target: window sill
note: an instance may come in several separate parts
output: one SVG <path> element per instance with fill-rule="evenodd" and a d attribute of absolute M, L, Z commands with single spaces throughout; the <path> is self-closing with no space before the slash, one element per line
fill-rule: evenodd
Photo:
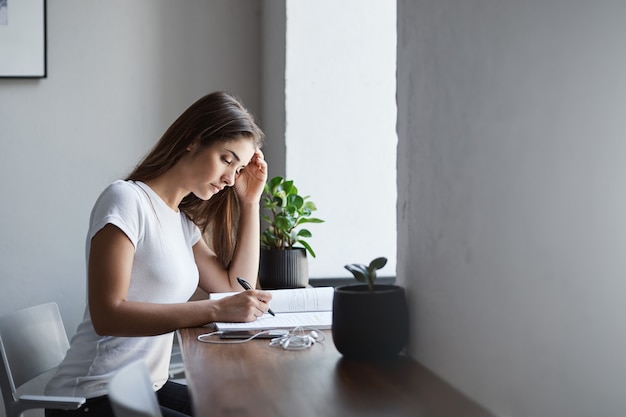
<path fill-rule="evenodd" d="M 339 277 L 337 278 L 309 278 L 309 284 L 313 287 L 321 287 L 325 286 L 336 287 L 342 285 L 361 284 L 352 277 Z M 377 277 L 375 282 L 378 284 L 392 285 L 395 284 L 395 275 L 390 277 Z"/>

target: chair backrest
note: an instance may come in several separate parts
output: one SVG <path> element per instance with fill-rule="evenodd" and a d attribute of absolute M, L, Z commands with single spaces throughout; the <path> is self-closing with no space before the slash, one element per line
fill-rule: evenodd
<path fill-rule="evenodd" d="M 140 360 L 132 363 L 119 370 L 113 377 L 109 384 L 109 399 L 114 412 L 115 417 L 162 417 L 162 415 L 155 392 L 154 392 L 147 367 L 144 362 Z"/>
<path fill-rule="evenodd" d="M 22 417 L 26 410 L 48 408 L 52 409 L 75 410 L 85 403 L 85 397 L 71 397 L 61 396 L 18 394 L 17 390 L 23 385 L 43 374 L 56 368 L 64 358 L 69 345 L 68 339 L 58 307 L 55 303 L 48 303 L 13 312 L 0 317 L 0 387 L 7 417 Z M 35 387 L 31 385 L 23 388 L 31 389 Z M 38 379 L 38 383 L 45 382 Z"/>
<path fill-rule="evenodd" d="M 0 317 L 0 352 L 2 356 L 2 368 L 6 374 L 6 379 L 1 377 L 0 382 L 4 396 L 7 389 L 14 394 L 17 388 L 26 382 L 58 366 L 69 347 L 69 342 L 58 307 L 56 303 L 47 303 L 13 312 Z"/>

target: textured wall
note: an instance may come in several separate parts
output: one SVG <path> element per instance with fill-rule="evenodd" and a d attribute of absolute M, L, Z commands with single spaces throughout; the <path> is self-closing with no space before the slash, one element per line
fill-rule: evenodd
<path fill-rule="evenodd" d="M 481 0 L 401 0 L 398 4 L 398 223 L 398 280 L 409 288 L 412 316 L 411 354 L 499 416 L 570 417 L 624 415 L 625 405 L 626 363 L 622 356 L 626 348 L 626 303 L 622 302 L 626 291 L 626 196 L 622 180 L 626 175 L 625 109 L 626 105 L 626 56 L 623 51 L 625 2 Z"/>

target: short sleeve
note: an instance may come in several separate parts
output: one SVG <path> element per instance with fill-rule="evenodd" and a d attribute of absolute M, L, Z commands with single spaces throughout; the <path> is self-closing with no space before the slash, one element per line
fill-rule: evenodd
<path fill-rule="evenodd" d="M 125 233 L 136 249 L 138 241 L 142 238 L 143 230 L 143 224 L 145 219 L 142 207 L 142 198 L 137 187 L 126 181 L 118 180 L 108 186 L 101 194 L 97 200 L 92 210 L 90 220 L 90 225 L 88 235 L 88 241 L 107 224 L 113 224 Z"/>
<path fill-rule="evenodd" d="M 187 216 L 183 216 L 183 227 L 186 238 L 192 247 L 201 239 L 202 235 L 200 230 L 197 225 L 194 224 Z"/>

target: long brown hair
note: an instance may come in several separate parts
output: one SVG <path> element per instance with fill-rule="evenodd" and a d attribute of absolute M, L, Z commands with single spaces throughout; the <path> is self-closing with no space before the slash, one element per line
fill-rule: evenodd
<path fill-rule="evenodd" d="M 264 133 L 256 124 L 253 116 L 236 97 L 224 92 L 214 92 L 199 99 L 180 115 L 151 150 L 129 175 L 126 180 L 145 181 L 153 179 L 163 174 L 175 165 L 187 151 L 188 146 L 198 138 L 200 146 L 210 146 L 217 142 L 226 142 L 243 137 L 248 138 L 254 142 L 257 148 L 261 148 L 264 140 Z M 184 197 L 178 208 L 199 227 L 208 243 L 216 253 L 223 266 L 228 268 L 234 252 L 239 216 L 239 202 L 233 187 L 226 187 L 208 200 L 202 200 L 191 193 Z"/>

